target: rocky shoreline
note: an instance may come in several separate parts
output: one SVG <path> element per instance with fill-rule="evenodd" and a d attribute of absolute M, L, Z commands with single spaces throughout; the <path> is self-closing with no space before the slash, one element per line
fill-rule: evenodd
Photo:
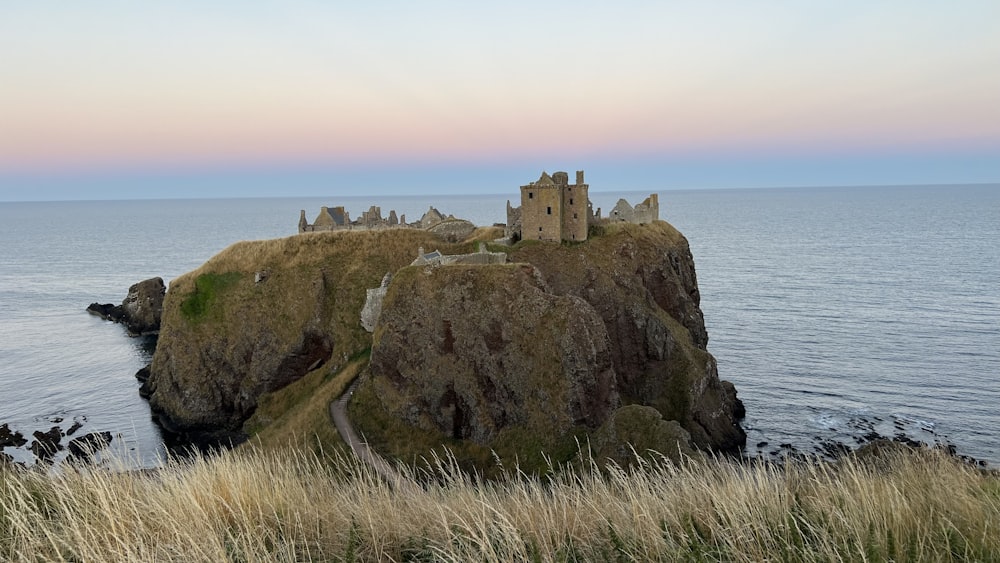
<path fill-rule="evenodd" d="M 123 324 L 126 328 L 130 336 L 138 336 L 158 334 L 159 330 L 164 298 L 166 293 L 166 287 L 161 277 L 155 277 L 134 284 L 130 287 L 126 296 L 121 305 L 93 303 L 87 307 L 87 311 L 106 320 Z"/>
<path fill-rule="evenodd" d="M 90 432 L 74 437 L 64 444 L 63 439 L 77 434 L 83 428 L 87 417 L 75 417 L 69 428 L 63 430 L 61 424 L 65 420 L 59 417 L 49 419 L 54 425 L 47 431 L 37 430 L 32 433 L 33 440 L 29 440 L 22 432 L 11 428 L 8 423 L 0 423 L 0 462 L 7 464 L 23 464 L 4 451 L 7 447 L 31 454 L 38 463 L 50 464 L 56 462 L 61 452 L 66 451 L 64 459 L 69 462 L 92 462 L 96 455 L 110 446 L 114 438 L 111 432 L 105 431 Z"/>

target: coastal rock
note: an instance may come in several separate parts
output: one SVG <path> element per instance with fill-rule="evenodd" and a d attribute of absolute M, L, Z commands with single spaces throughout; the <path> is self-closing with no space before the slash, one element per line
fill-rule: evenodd
<path fill-rule="evenodd" d="M 166 287 L 161 277 L 155 277 L 130 286 L 128 293 L 121 306 L 124 316 L 126 326 L 130 334 L 141 335 L 159 332 L 164 298 L 166 291 Z"/>
<path fill-rule="evenodd" d="M 172 281 L 164 305 L 162 328 L 147 382 L 141 387 L 157 420 L 167 432 L 191 441 L 242 440 L 244 422 L 254 413 L 259 398 L 319 369 L 331 374 L 371 349 L 369 368 L 350 406 L 356 428 L 377 443 L 387 443 L 388 433 L 427 438 L 403 440 L 415 451 L 386 452 L 407 459 L 441 443 L 468 444 L 488 456 L 494 447 L 519 455 L 558 450 L 564 461 L 574 454 L 576 440 L 596 433 L 620 406 L 647 407 L 621 415 L 646 420 L 656 429 L 650 443 L 688 443 L 681 429 L 698 449 L 736 453 L 746 441 L 738 420 L 744 412 L 732 385 L 719 379 L 714 358 L 709 354 L 693 263 L 686 239 L 668 224 L 658 222 L 648 225 L 621 224 L 599 228 L 582 244 L 547 244 L 528 240 L 511 249 L 509 265 L 408 266 L 417 248 L 435 248 L 448 255 L 474 252 L 474 244 L 448 244 L 429 231 L 412 229 L 319 232 L 284 239 L 236 243 L 195 271 Z M 396 273 L 386 289 L 378 324 L 371 335 L 359 323 L 367 289 L 378 286 L 387 271 Z M 268 283 L 254 283 L 254 272 L 269 271 Z M 617 438 L 630 434 L 607 430 L 609 449 Z"/>
<path fill-rule="evenodd" d="M 467 440 L 487 446 L 502 438 L 508 429 L 543 438 L 561 436 L 577 426 L 597 428 L 618 404 L 608 336 L 599 316 L 584 300 L 570 296 L 557 296 L 546 290 L 532 265 L 476 265 L 458 265 L 435 268 L 411 267 L 399 271 L 389 286 L 372 349 L 369 392 L 378 396 L 390 415 L 419 430 L 435 432 L 455 440 Z"/>
<path fill-rule="evenodd" d="M 10 430 L 9 425 L 6 423 L 0 425 L 0 450 L 6 447 L 20 447 L 26 444 L 27 440 L 22 436 L 24 435 L 20 432 Z"/>
<path fill-rule="evenodd" d="M 87 307 L 87 311 L 108 320 L 124 324 L 129 334 L 135 336 L 159 333 L 163 304 L 166 288 L 162 278 L 156 277 L 132 285 L 121 305 L 93 303 Z"/>
<path fill-rule="evenodd" d="M 64 448 L 60 443 L 63 436 L 62 432 L 58 426 L 54 426 L 48 432 L 35 431 L 33 434 L 35 440 L 31 443 L 30 450 L 40 461 L 49 461 L 56 453 Z"/>
<path fill-rule="evenodd" d="M 207 445 L 243 440 L 243 423 L 254 413 L 260 395 L 280 389 L 315 369 L 337 370 L 370 346 L 371 338 L 358 321 L 368 288 L 377 286 L 386 272 L 393 272 L 408 264 L 419 247 L 441 246 L 441 240 L 429 232 L 413 229 L 382 230 L 318 232 L 281 239 L 235 243 L 197 270 L 173 280 L 164 302 L 162 326 L 149 374 L 140 391 L 148 399 L 155 419 L 173 440 Z M 254 272 L 269 271 L 267 283 L 254 283 Z"/>
<path fill-rule="evenodd" d="M 690 433 L 694 444 L 702 449 L 736 453 L 745 445 L 746 436 L 738 422 L 746 413 L 733 385 L 719 379 L 715 359 L 706 350 L 708 336 L 705 328 L 693 258 L 687 240 L 668 223 L 658 221 L 648 225 L 620 224 L 592 237 L 583 245 L 566 248 L 560 245 L 533 244 L 520 246 L 510 253 L 510 261 L 534 263 L 554 293 L 577 296 L 591 304 L 603 320 L 610 338 L 613 362 L 622 403 L 652 406 L 667 420 L 675 420 Z"/>
<path fill-rule="evenodd" d="M 112 441 L 112 435 L 109 431 L 89 433 L 72 440 L 67 444 L 67 448 L 70 458 L 76 459 L 87 460 L 91 458 L 94 454 L 110 445 Z"/>

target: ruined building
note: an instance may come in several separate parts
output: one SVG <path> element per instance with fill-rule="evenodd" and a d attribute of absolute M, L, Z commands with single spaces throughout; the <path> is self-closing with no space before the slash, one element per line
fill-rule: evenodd
<path fill-rule="evenodd" d="M 627 222 L 639 224 L 646 224 L 658 220 L 659 214 L 658 194 L 653 193 L 647 199 L 633 207 L 624 199 L 620 199 L 609 214 L 607 220 L 610 222 Z"/>
<path fill-rule="evenodd" d="M 589 185 L 584 182 L 584 171 L 576 171 L 576 183 L 569 184 L 568 174 L 564 172 L 556 172 L 550 176 L 544 171 L 538 181 L 520 187 L 521 197 L 521 206 L 513 209 L 508 200 L 507 236 L 513 238 L 533 239 L 553 242 L 586 240 L 590 221 L 593 215 L 588 196 Z"/>
<path fill-rule="evenodd" d="M 521 195 L 521 206 L 514 207 L 507 201 L 507 220 L 505 236 L 508 240 L 533 239 L 553 242 L 572 241 L 584 241 L 588 238 L 588 226 L 608 222 L 650 223 L 659 219 L 658 194 L 651 194 L 647 199 L 633 207 L 624 199 L 620 199 L 607 218 L 602 220 L 600 208 L 595 213 L 589 198 L 589 185 L 584 182 L 584 171 L 576 171 L 576 183 L 569 184 L 567 172 L 556 172 L 550 176 L 544 171 L 538 181 L 520 187 Z"/>

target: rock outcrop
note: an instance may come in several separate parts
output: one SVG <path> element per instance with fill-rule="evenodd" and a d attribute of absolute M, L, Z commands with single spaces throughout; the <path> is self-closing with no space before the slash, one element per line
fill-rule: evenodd
<path fill-rule="evenodd" d="M 547 290 L 533 266 L 527 264 L 431 267 L 412 266 L 397 273 L 385 298 L 370 362 L 374 391 L 392 416 L 415 428 L 437 432 L 456 440 L 468 440 L 488 447 L 510 427 L 562 436 L 576 426 L 597 428 L 619 404 L 608 336 L 599 315 L 581 298 L 556 295 Z"/>
<path fill-rule="evenodd" d="M 135 336 L 158 333 L 160 329 L 161 318 L 166 287 L 162 278 L 156 277 L 132 285 L 121 305 L 92 303 L 86 310 L 107 320 L 124 324 L 129 334 Z"/>
<path fill-rule="evenodd" d="M 356 392 L 359 404 L 353 411 L 364 434 L 377 439 L 384 420 L 400 420 L 416 430 L 476 443 L 522 457 L 531 453 L 524 448 L 563 448 L 584 433 L 596 441 L 596 453 L 625 464 L 632 453 L 629 443 L 679 458 L 699 449 L 736 453 L 746 442 L 739 421 L 744 411 L 732 385 L 719 379 L 714 358 L 706 350 L 708 338 L 701 311 L 693 260 L 686 240 L 666 222 L 649 225 L 616 225 L 576 246 L 527 242 L 511 250 L 509 266 L 407 268 L 389 285 L 373 343 L 369 377 Z M 365 408 L 382 409 L 385 415 L 366 422 Z M 399 451 L 394 453 L 403 458 L 415 452 Z"/>
<path fill-rule="evenodd" d="M 554 293 L 580 297 L 591 305 L 603 320 L 610 338 L 613 364 L 623 404 L 637 404 L 654 407 L 667 420 L 675 420 L 690 433 L 693 443 L 702 449 L 735 452 L 745 445 L 745 434 L 737 421 L 745 414 L 733 386 L 719 379 L 715 360 L 707 351 L 708 336 L 705 328 L 693 259 L 686 239 L 669 224 L 659 221 L 649 225 L 619 225 L 579 246 L 523 245 L 511 252 L 511 261 L 534 263 Z"/>
<path fill-rule="evenodd" d="M 22 433 L 17 431 L 12 431 L 7 423 L 0 424 L 0 450 L 6 447 L 20 447 L 26 444 L 27 442 Z"/>
<path fill-rule="evenodd" d="M 428 232 L 410 229 L 317 232 L 281 239 L 235 243 L 197 270 L 173 280 L 164 303 L 163 321 L 154 358 L 142 386 L 155 418 L 172 440 L 205 444 L 243 440 L 243 423 L 254 413 L 260 395 L 282 388 L 316 368 L 335 370 L 370 346 L 371 337 L 358 321 L 368 288 L 377 286 L 386 272 L 393 272 L 408 264 L 418 247 L 442 244 Z M 269 271 L 267 278 L 255 283 L 255 272 Z"/>
<path fill-rule="evenodd" d="M 602 228 L 584 243 L 560 245 L 525 241 L 509 251 L 509 264 L 408 266 L 416 248 L 437 248 L 448 255 L 473 252 L 474 244 L 448 244 L 430 232 L 407 229 L 310 233 L 279 240 L 237 243 L 196 271 L 174 280 L 166 297 L 158 346 L 143 391 L 163 428 L 195 441 L 239 439 L 262 394 L 280 389 L 316 368 L 333 372 L 371 348 L 371 362 L 350 406 L 357 429 L 376 443 L 388 433 L 429 437 L 425 443 L 473 444 L 482 450 L 537 454 L 539 447 L 572 456 L 576 439 L 594 438 L 607 458 L 621 459 L 625 440 L 667 453 L 685 454 L 693 449 L 733 452 L 746 441 L 738 421 L 743 411 L 732 385 L 719 379 L 702 317 L 693 260 L 686 239 L 665 222 L 648 225 L 621 224 Z M 396 272 L 386 289 L 374 334 L 368 334 L 359 321 L 367 290 L 378 286 L 386 272 Z M 406 459 L 427 453 L 423 451 L 388 451 Z M 254 272 L 269 271 L 269 276 L 255 283 Z"/>
<path fill-rule="evenodd" d="M 99 451 L 104 449 L 111 444 L 113 438 L 110 432 L 104 431 L 102 432 L 95 432 L 86 434 L 70 441 L 67 445 L 69 458 L 79 460 L 90 460 Z"/>

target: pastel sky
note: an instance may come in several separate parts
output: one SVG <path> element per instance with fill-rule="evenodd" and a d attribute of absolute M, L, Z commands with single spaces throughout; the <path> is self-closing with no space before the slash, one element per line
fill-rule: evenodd
<path fill-rule="evenodd" d="M 0 0 L 0 200 L 438 193 L 511 191 L 547 170 L 587 169 L 592 190 L 1000 182 L 1000 1 L 815 1 L 501 2 L 159 1 L 20 2 Z"/>

